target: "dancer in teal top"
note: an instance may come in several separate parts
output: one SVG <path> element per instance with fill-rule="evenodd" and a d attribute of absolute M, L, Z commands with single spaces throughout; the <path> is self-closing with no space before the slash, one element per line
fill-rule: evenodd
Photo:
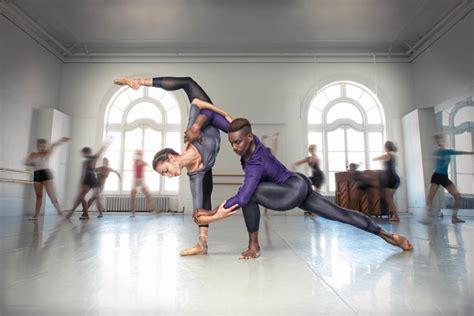
<path fill-rule="evenodd" d="M 441 185 L 453 196 L 454 200 L 453 204 L 452 221 L 453 224 L 462 223 L 465 221 L 457 217 L 457 210 L 461 200 L 461 196 L 455 185 L 448 177 L 448 168 L 451 161 L 451 156 L 456 155 L 461 155 L 474 154 L 474 152 L 455 151 L 455 150 L 445 148 L 445 140 L 444 135 L 435 135 L 434 140 L 439 149 L 434 152 L 435 165 L 434 172 L 431 178 L 430 184 L 431 183 L 427 200 L 427 205 L 428 215 L 432 217 L 432 201 L 440 185 Z"/>

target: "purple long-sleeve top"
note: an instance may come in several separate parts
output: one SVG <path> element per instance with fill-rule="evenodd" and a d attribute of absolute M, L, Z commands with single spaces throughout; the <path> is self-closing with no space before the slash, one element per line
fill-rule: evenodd
<path fill-rule="evenodd" d="M 260 182 L 271 182 L 281 184 L 285 182 L 294 173 L 290 171 L 266 148 L 263 145 L 256 135 L 253 135 L 253 139 L 255 144 L 255 150 L 247 161 L 243 161 L 241 157 L 241 164 L 244 171 L 244 179 L 243 183 L 236 194 L 228 199 L 224 207 L 227 208 L 237 204 L 241 207 L 245 206 L 250 200 L 254 194 Z M 215 112 L 206 109 L 201 111 L 207 118 L 208 122 L 228 134 L 229 125 L 228 121 L 221 115 Z"/>

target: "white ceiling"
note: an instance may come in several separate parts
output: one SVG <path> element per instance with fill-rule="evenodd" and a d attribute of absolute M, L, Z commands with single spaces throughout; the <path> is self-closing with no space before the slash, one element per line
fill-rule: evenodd
<path fill-rule="evenodd" d="M 48 33 L 62 55 L 69 56 L 84 54 L 183 53 L 305 53 L 311 52 L 346 53 L 405 53 L 456 8 L 471 0 L 264 0 L 69 0 L 12 0 L 7 1 Z"/>

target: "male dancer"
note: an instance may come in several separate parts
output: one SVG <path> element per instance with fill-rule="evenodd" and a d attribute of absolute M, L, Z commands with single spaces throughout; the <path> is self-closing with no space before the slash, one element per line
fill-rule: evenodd
<path fill-rule="evenodd" d="M 306 211 L 314 212 L 322 217 L 348 224 L 379 236 L 387 242 L 408 251 L 413 250 L 411 243 L 403 236 L 386 232 L 367 216 L 361 213 L 343 208 L 325 199 L 318 193 L 313 191 L 311 182 L 303 175 L 291 172 L 282 164 L 267 150 L 263 146 L 259 139 L 252 133 L 252 129 L 248 120 L 242 118 L 236 119 L 229 123 L 223 115 L 207 109 L 201 111 L 210 123 L 228 134 L 229 141 L 235 153 L 241 157 L 241 162 L 244 172 L 244 181 L 237 194 L 231 197 L 212 212 L 196 212 L 193 216 L 198 224 L 209 223 L 219 220 L 234 214 L 238 206 L 242 208 L 245 221 L 249 235 L 249 246 L 241 255 L 241 259 L 257 258 L 260 254 L 260 248 L 258 240 L 258 235 L 260 216 L 259 205 L 275 210 L 285 211 L 298 207 Z M 192 127 L 195 137 L 199 136 L 198 130 L 203 122 L 196 122 Z M 195 105 L 206 101 L 194 100 Z"/>

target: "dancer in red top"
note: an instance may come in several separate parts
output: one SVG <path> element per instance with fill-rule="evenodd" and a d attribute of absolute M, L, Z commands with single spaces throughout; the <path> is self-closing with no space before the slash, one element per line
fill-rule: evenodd
<path fill-rule="evenodd" d="M 137 188 L 141 188 L 142 193 L 145 195 L 148 208 L 150 208 L 154 214 L 156 212 L 155 207 L 152 200 L 151 196 L 150 191 L 144 180 L 144 168 L 148 165 L 143 159 L 143 150 L 136 150 L 134 160 L 134 178 L 132 186 L 131 195 L 131 210 L 132 214 L 131 217 L 135 217 L 136 209 L 136 198 Z"/>

